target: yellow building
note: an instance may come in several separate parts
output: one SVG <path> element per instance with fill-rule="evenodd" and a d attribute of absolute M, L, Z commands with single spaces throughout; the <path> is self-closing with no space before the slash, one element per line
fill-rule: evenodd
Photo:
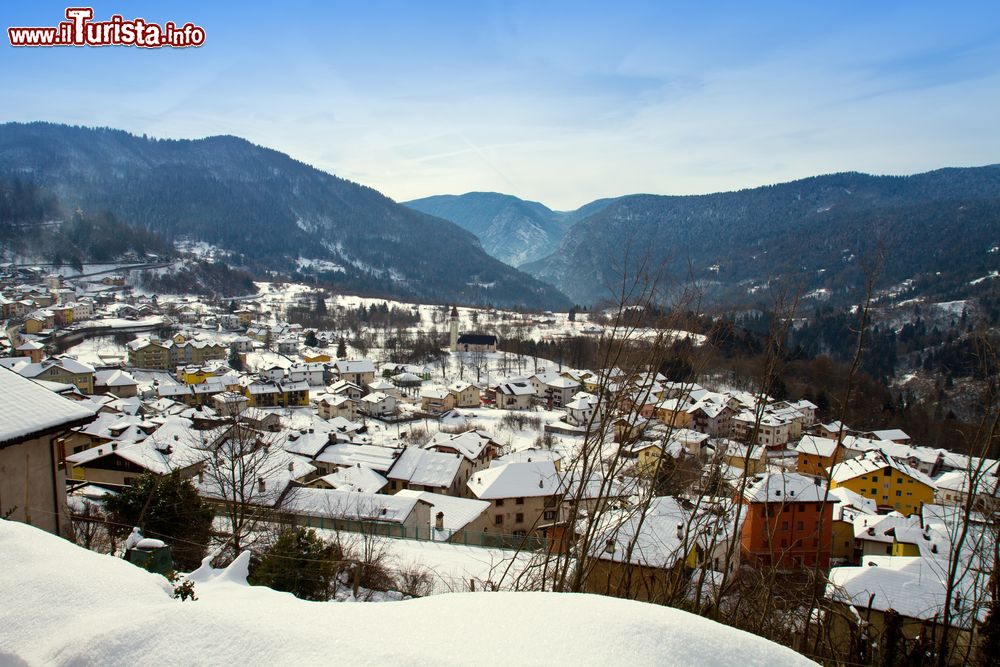
<path fill-rule="evenodd" d="M 636 455 L 636 472 L 642 476 L 652 476 L 656 471 L 663 453 L 663 443 L 658 441 L 652 442 L 643 442 L 637 443 L 631 447 L 632 453 Z M 673 449 L 680 449 L 676 445 Z M 680 454 L 675 451 L 674 454 Z"/>
<path fill-rule="evenodd" d="M 935 487 L 931 479 L 917 470 L 896 461 L 881 450 L 871 450 L 861 457 L 839 463 L 832 468 L 831 481 L 831 488 L 843 487 L 872 500 L 881 508 L 895 510 L 907 516 L 920 512 L 923 505 L 934 503 Z"/>
<path fill-rule="evenodd" d="M 246 387 L 245 392 L 250 407 L 292 407 L 309 405 L 309 385 L 306 381 L 292 382 L 259 381 Z"/>
<path fill-rule="evenodd" d="M 212 367 L 208 367 L 196 365 L 190 365 L 178 368 L 178 379 L 188 385 L 196 385 L 204 383 L 208 378 L 224 376 L 230 370 L 228 367 L 219 365 Z"/>
<path fill-rule="evenodd" d="M 688 412 L 689 404 L 680 399 L 671 398 L 660 402 L 656 405 L 655 412 L 656 419 L 665 424 L 677 428 L 690 428 L 693 418 L 692 413 Z"/>
<path fill-rule="evenodd" d="M 252 323 L 254 315 L 253 311 L 246 309 L 238 309 L 232 314 L 236 315 L 241 326 L 248 326 Z"/>
<path fill-rule="evenodd" d="M 155 369 L 166 370 L 171 368 L 171 350 L 174 341 L 161 341 L 154 339 L 140 338 L 127 343 L 129 365 L 135 368 L 146 369 Z"/>
<path fill-rule="evenodd" d="M 28 378 L 62 384 L 71 384 L 77 387 L 82 393 L 90 395 L 94 393 L 94 381 L 95 371 L 93 367 L 69 357 L 53 357 L 40 362 L 21 366 L 15 369 L 20 375 Z"/>
<path fill-rule="evenodd" d="M 32 315 L 25 319 L 22 329 L 24 333 L 31 334 L 35 334 L 43 330 L 46 326 L 45 320 L 43 318 Z"/>

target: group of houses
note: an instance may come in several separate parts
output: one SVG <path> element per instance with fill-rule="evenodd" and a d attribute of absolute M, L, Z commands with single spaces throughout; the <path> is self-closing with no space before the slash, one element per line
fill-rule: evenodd
<path fill-rule="evenodd" d="M 992 565 L 977 555 L 991 537 L 998 492 L 997 462 L 915 444 L 899 429 L 863 431 L 817 420 L 817 407 L 806 400 L 782 401 L 738 391 L 718 391 L 651 372 L 538 368 L 530 375 L 502 377 L 482 384 L 439 374 L 424 366 L 330 355 L 323 346 L 308 347 L 302 326 L 264 320 L 252 306 L 213 312 L 195 303 L 172 307 L 171 315 L 187 325 L 166 335 L 141 335 L 127 344 L 124 363 L 99 366 L 54 353 L 25 324 L 28 291 L 5 296 L 20 344 L 7 343 L 0 363 L 0 512 L 66 536 L 82 497 L 95 502 L 146 475 L 179 473 L 213 503 L 226 503 L 226 491 L 219 481 L 219 452 L 253 450 L 267 454 L 254 459 L 251 502 L 271 510 L 276 520 L 335 530 L 370 530 L 393 537 L 588 555 L 586 590 L 655 601 L 700 581 L 719 582 L 739 575 L 741 568 L 814 569 L 828 577 L 825 602 L 879 623 L 878 614 L 901 613 L 914 633 L 939 620 L 956 589 L 946 582 L 957 560 L 965 603 L 983 592 Z M 512 446 L 510 436 L 472 422 L 496 409 L 512 415 L 531 410 L 559 446 Z M 460 334 L 452 309 L 450 349 L 454 355 L 495 354 L 497 338 L 482 334 Z M 982 614 L 971 606 L 952 616 L 957 631 L 968 642 Z M 580 458 L 581 445 L 597 437 L 601 459 L 622 462 L 611 471 Z M 157 303 L 127 304 L 137 317 L 163 312 Z M 664 472 L 690 471 L 690 481 L 676 489 Z M 246 459 L 230 463 L 246 474 Z"/>

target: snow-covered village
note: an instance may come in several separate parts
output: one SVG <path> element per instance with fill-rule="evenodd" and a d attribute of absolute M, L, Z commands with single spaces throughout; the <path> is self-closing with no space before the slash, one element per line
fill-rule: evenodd
<path fill-rule="evenodd" d="M 176 599 L 228 604 L 250 582 L 309 600 L 382 603 L 466 592 L 584 592 L 697 611 L 717 608 L 739 628 L 779 624 L 786 645 L 839 647 L 844 658 L 894 632 L 936 643 L 946 636 L 954 656 L 975 652 L 991 602 L 998 462 L 919 444 L 899 428 L 857 429 L 835 420 L 823 422 L 810 400 L 778 400 L 759 390 L 670 378 L 655 368 L 664 350 L 706 346 L 706 336 L 678 329 L 628 326 L 628 309 L 615 313 L 534 313 L 340 296 L 298 283 L 257 283 L 255 295 L 226 299 L 150 293 L 131 285 L 137 272 L 126 264 L 47 272 L 37 267 L 5 267 L 0 301 L 9 326 L 0 365 L 0 490 L 2 515 L 155 573 Z M 87 567 L 84 553 L 11 543 L 18 533 L 2 524 L 3 551 L 63 568 Z M 590 338 L 615 365 L 571 368 L 546 343 Z M 639 659 L 657 662 L 678 648 L 658 645 Z M 533 343 L 533 355 L 514 353 L 506 336 Z M 474 603 L 463 615 L 512 612 L 496 609 Z M 246 599 L 265 613 L 272 598 L 254 595 Z M 36 657 L 45 662 L 53 654 L 40 638 Z M 569 616 L 609 613 L 584 606 Z"/>
<path fill-rule="evenodd" d="M 2 3 L 0 138 L 0 667 L 127 667 L 371 665 L 781 667 L 1000 667 L 1000 51 L 1000 3 L 972 0 L 943 3 L 673 3 L 649 0 L 516 2 L 127 2 L 104 0 L 73 7 L 47 0 Z"/>

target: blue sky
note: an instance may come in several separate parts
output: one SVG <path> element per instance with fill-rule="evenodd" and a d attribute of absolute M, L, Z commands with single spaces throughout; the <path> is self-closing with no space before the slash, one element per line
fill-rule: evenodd
<path fill-rule="evenodd" d="M 206 28 L 207 43 L 199 49 L 150 51 L 131 48 L 12 49 L 5 39 L 0 50 L 0 121 L 40 120 L 116 127 L 162 137 L 242 136 L 344 177 L 375 187 L 397 200 L 475 190 L 503 191 L 567 210 L 597 198 L 635 192 L 686 194 L 735 189 L 846 169 L 895 174 L 1000 162 L 1000 3 L 840 2 L 836 3 L 498 2 L 210 2 L 92 2 L 98 20 L 116 13 L 160 23 L 191 21 Z M 62 18 L 66 3 L 6 0 L 0 7 L 3 25 L 54 25 Z"/>

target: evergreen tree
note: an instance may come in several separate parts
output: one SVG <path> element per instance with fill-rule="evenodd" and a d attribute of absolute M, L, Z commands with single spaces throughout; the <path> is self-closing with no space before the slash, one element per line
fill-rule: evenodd
<path fill-rule="evenodd" d="M 336 355 L 339 359 L 343 359 L 347 357 L 346 342 L 344 338 L 340 338 L 337 346 Z"/>
<path fill-rule="evenodd" d="M 111 524 L 117 524 L 116 530 L 122 538 L 128 534 L 133 526 L 139 527 L 144 536 L 163 540 L 170 546 L 175 567 L 179 570 L 190 570 L 198 567 L 206 553 L 214 514 L 212 510 L 200 497 L 191 481 L 182 477 L 176 471 L 161 477 L 146 473 L 118 494 L 107 496 L 106 508 Z"/>
<path fill-rule="evenodd" d="M 315 331 L 311 330 L 306 332 L 304 340 L 306 347 L 317 347 L 318 343 L 317 337 Z"/>
<path fill-rule="evenodd" d="M 320 601 L 329 599 L 335 588 L 336 562 L 341 556 L 335 547 L 321 539 L 313 530 L 296 527 L 282 532 L 274 544 L 268 548 L 257 565 L 250 571 L 249 584 L 264 585 L 276 590 L 289 592 L 302 599 Z"/>
<path fill-rule="evenodd" d="M 228 361 L 231 368 L 236 371 L 241 372 L 244 370 L 244 365 L 240 356 L 235 349 L 231 349 L 229 354 Z"/>

